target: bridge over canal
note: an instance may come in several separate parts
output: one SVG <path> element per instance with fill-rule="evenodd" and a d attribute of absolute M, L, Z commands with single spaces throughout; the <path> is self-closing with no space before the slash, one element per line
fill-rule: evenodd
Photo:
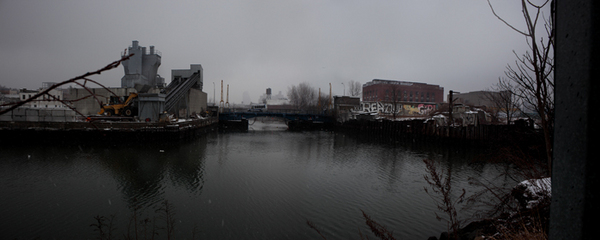
<path fill-rule="evenodd" d="M 333 123 L 334 119 L 331 115 L 322 114 L 302 113 L 296 113 L 274 112 L 226 112 L 222 113 L 219 113 L 219 121 L 233 121 L 258 117 L 274 117 L 286 119 L 288 121 L 301 121 L 329 123 Z"/>

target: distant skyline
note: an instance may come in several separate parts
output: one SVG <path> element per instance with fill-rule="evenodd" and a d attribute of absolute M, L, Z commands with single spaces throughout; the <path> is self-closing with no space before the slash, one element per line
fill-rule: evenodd
<path fill-rule="evenodd" d="M 486 0 L 468 1 L 427 1 L 413 0 L 391 1 L 212 1 L 79 1 L 65 0 L 47 1 L 37 0 L 25 1 L 9 0 L 0 2 L 0 84 L 12 88 L 38 89 L 44 82 L 59 82 L 100 68 L 120 58 L 120 53 L 136 40 L 144 47 L 153 46 L 162 53 L 162 63 L 158 72 L 169 83 L 172 69 L 187 69 L 192 64 L 202 64 L 204 71 L 204 89 L 210 101 L 214 98 L 220 100 L 220 80 L 229 85 L 229 103 L 242 103 L 245 91 L 253 102 L 269 88 L 275 93 L 281 92 L 285 95 L 291 85 L 306 82 L 327 94 L 331 83 L 333 95 L 342 95 L 350 80 L 363 84 L 374 79 L 384 79 L 428 83 L 443 86 L 446 94 L 450 90 L 465 92 L 489 89 L 503 75 L 506 66 L 515 62 L 514 50 L 521 55 L 527 48 L 526 39 L 506 26 L 493 15 Z M 519 1 L 491 0 L 496 12 L 517 28 L 524 28 Z M 119 68 L 91 78 L 107 86 L 119 87 L 124 68 Z"/>

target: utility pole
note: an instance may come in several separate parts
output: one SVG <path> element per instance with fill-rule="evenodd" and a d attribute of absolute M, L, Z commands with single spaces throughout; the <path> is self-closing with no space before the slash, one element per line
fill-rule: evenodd
<path fill-rule="evenodd" d="M 454 125 L 453 124 L 453 92 L 451 89 L 449 92 L 449 96 L 448 100 L 449 104 L 449 110 L 450 126 Z"/>
<path fill-rule="evenodd" d="M 221 98 L 219 107 L 222 113 L 222 108 L 224 107 L 223 94 L 223 80 L 221 80 Z"/>
<path fill-rule="evenodd" d="M 213 106 L 217 105 L 216 104 L 215 95 L 216 97 L 215 84 L 213 80 L 212 84 L 213 82 Z"/>
<path fill-rule="evenodd" d="M 228 103 L 229 95 L 229 84 L 227 84 L 227 92 L 226 105 L 228 109 L 229 107 L 229 101 Z"/>
<path fill-rule="evenodd" d="M 343 96 L 345 96 L 345 84 L 343 82 L 341 83 L 344 87 Z"/>
<path fill-rule="evenodd" d="M 332 87 L 331 83 L 329 83 L 330 89 L 329 101 L 328 105 L 328 109 L 332 109 Z"/>
<path fill-rule="evenodd" d="M 321 88 L 319 88 L 318 99 L 318 110 L 321 111 L 321 97 L 320 99 L 321 93 Z"/>

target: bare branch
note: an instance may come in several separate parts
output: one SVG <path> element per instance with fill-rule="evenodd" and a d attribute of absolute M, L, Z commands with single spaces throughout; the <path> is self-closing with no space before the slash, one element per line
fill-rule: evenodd
<path fill-rule="evenodd" d="M 117 67 L 121 64 L 120 63 L 130 58 L 133 54 L 128 55 L 124 56 L 120 59 L 111 63 L 100 69 L 92 72 L 88 72 L 80 76 L 61 82 L 50 87 L 36 94 L 28 99 L 21 101 L 6 109 L 0 111 L 0 115 L 11 111 L 23 105 L 28 102 L 30 102 L 39 97 L 48 94 L 52 90 L 60 86 L 71 83 L 77 83 L 76 80 L 84 80 L 88 81 L 87 77 L 94 75 L 98 75 L 105 71 L 107 71 Z"/>
<path fill-rule="evenodd" d="M 493 14 L 501 21 L 509 27 L 515 31 L 525 36 L 529 36 L 528 34 L 516 28 L 510 24 L 498 15 L 496 13 L 490 1 L 491 0 L 487 0 L 488 3 L 491 9 Z"/>

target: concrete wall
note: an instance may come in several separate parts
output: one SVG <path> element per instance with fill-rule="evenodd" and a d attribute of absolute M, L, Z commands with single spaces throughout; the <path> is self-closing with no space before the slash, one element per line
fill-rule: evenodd
<path fill-rule="evenodd" d="M 10 112 L 0 115 L 0 121 L 21 122 L 19 121 L 36 122 L 71 122 L 76 121 L 78 115 L 72 110 L 68 109 L 32 108 L 20 107 Z"/>
<path fill-rule="evenodd" d="M 69 90 L 69 96 L 67 100 L 73 101 L 79 99 L 79 101 L 73 102 L 73 106 L 76 110 L 82 114 L 87 115 L 93 115 L 97 114 L 100 110 L 100 105 L 90 92 L 85 89 L 81 88 L 73 88 Z M 131 93 L 137 91 L 133 88 L 109 88 L 110 92 L 103 88 L 94 88 L 90 89 L 97 98 L 104 103 L 108 103 L 110 98 L 114 93 L 118 96 L 127 96 Z"/>
<path fill-rule="evenodd" d="M 200 91 L 202 90 L 194 89 L 190 89 L 189 96 L 189 104 L 190 114 L 194 114 L 195 113 L 199 114 L 207 109 L 207 93 Z"/>
<path fill-rule="evenodd" d="M 191 88 L 188 92 L 184 97 L 179 100 L 178 104 L 175 105 L 174 110 L 176 112 L 168 112 L 171 113 L 175 113 L 177 117 L 182 118 L 186 118 L 194 114 L 199 114 L 207 110 L 207 94 L 197 89 Z"/>

